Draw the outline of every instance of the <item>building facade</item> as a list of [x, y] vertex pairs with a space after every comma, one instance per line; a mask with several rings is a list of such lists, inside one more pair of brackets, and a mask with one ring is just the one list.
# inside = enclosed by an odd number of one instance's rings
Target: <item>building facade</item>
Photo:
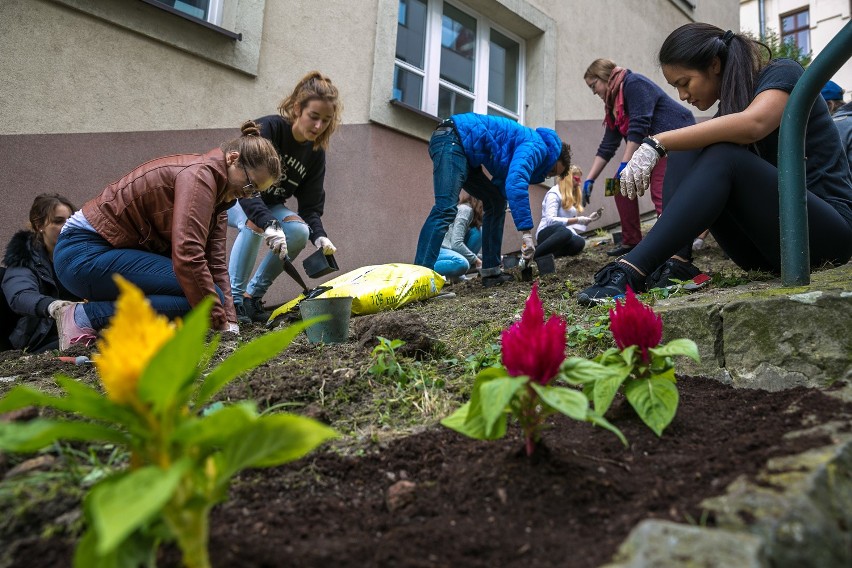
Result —
[[[707, 21], [726, 29], [740, 29], [736, 1], [694, 2], [683, 0], [335, 0], [302, 3], [290, 0], [1, 0], [0, 29], [4, 54], [0, 62], [0, 169], [3, 173], [0, 242], [5, 244], [14, 231], [24, 225], [33, 196], [44, 191], [65, 193], [79, 206], [135, 165], [164, 154], [206, 151], [237, 135], [241, 121], [274, 113], [281, 99], [305, 73], [316, 68], [333, 78], [344, 100], [343, 124], [332, 140], [327, 158], [325, 227], [339, 250], [336, 256], [342, 273], [367, 264], [412, 261], [419, 229], [433, 202], [431, 170], [426, 144], [439, 116], [468, 110], [508, 116], [530, 126], [550, 126], [572, 145], [575, 162], [587, 171], [602, 135], [603, 106], [582, 81], [584, 71], [594, 58], [607, 57], [660, 83], [672, 96], [655, 61], [656, 51], [668, 32], [689, 21]], [[267, 297], [268, 302], [284, 302], [300, 289], [282, 275]], [[600, 183], [592, 206], [606, 205], [603, 224], [617, 221], [617, 212]], [[531, 204], [536, 220], [546, 185], [531, 187]], [[517, 236], [509, 219], [504, 244], [507, 251], [517, 247]], [[615, 159], [601, 175], [612, 176], [618, 164]], [[653, 209], [646, 195], [643, 209]]]
[[[772, 30], [783, 40], [793, 42], [805, 52], [810, 51], [814, 58], [849, 21], [852, 8], [852, 0], [740, 0], [740, 22], [741, 30], [750, 32], [757, 37], [761, 35], [761, 31]], [[852, 62], [847, 61], [831, 79], [846, 90], [845, 101], [852, 101]]]

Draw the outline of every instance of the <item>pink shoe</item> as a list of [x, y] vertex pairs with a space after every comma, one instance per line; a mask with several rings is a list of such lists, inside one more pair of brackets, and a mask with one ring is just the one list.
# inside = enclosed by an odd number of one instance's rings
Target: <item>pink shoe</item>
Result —
[[63, 307], [58, 311], [56, 319], [59, 338], [59, 351], [67, 350], [71, 345], [80, 344], [90, 347], [97, 340], [97, 333], [94, 329], [88, 328], [82, 328], [77, 325], [74, 319], [74, 315], [75, 309], [78, 303], [73, 303]]

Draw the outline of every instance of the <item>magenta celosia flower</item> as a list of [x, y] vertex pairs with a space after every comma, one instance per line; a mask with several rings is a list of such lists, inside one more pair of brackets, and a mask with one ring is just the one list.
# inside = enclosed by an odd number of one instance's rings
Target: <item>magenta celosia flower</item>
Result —
[[502, 363], [511, 376], [529, 376], [532, 381], [544, 385], [548, 384], [556, 375], [565, 357], [566, 338], [565, 334], [566, 324], [560, 317], [553, 315], [545, 323], [543, 307], [537, 293], [537, 282], [533, 287], [520, 321], [502, 332]]
[[623, 303], [617, 300], [615, 308], [609, 311], [610, 321], [610, 329], [617, 345], [621, 350], [633, 345], [640, 348], [644, 362], [649, 362], [648, 349], [659, 345], [662, 338], [662, 320], [651, 308], [639, 301], [632, 289], [628, 286], [626, 292], [626, 298]]

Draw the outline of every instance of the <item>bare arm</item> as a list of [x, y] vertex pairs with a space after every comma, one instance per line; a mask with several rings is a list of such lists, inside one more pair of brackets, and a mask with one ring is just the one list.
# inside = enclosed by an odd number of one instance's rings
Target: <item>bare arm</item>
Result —
[[595, 156], [592, 167], [589, 170], [586, 179], [596, 180], [599, 175], [608, 162], [599, 156]]
[[750, 144], [762, 139], [779, 127], [783, 110], [790, 95], [784, 91], [771, 89], [760, 93], [747, 108], [740, 112], [726, 115], [683, 128], [662, 133], [655, 136], [667, 150], [686, 150], [702, 148], [714, 143], [727, 142], [738, 144]]
[[631, 141], [627, 141], [625, 151], [622, 158], [621, 162], [628, 162], [636, 150], [640, 145], [639, 143]]

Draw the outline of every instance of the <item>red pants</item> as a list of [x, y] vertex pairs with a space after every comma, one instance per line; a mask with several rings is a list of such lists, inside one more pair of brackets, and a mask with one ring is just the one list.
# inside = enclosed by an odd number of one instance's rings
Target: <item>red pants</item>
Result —
[[[622, 244], [626, 246], [634, 246], [640, 242], [642, 238], [639, 210], [638, 199], [630, 199], [617, 193], [614, 197], [617, 210], [620, 218], [622, 234]], [[663, 157], [657, 164], [652, 172], [650, 188], [652, 201], [658, 217], [662, 212], [662, 200], [663, 182], [668, 158]]]

